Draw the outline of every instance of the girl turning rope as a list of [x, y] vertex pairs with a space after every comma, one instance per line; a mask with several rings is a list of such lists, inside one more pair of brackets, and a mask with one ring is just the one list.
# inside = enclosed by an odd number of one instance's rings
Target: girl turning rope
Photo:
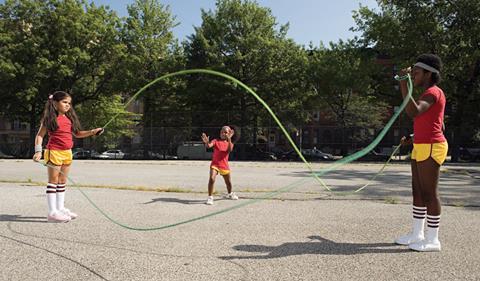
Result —
[[77, 215], [64, 207], [66, 184], [67, 178], [72, 160], [72, 151], [73, 143], [72, 134], [78, 138], [83, 138], [91, 136], [101, 132], [103, 128], [98, 128], [87, 131], [82, 131], [78, 118], [72, 106], [72, 99], [70, 95], [62, 91], [55, 91], [48, 99], [46, 103], [40, 127], [35, 139], [35, 153], [32, 160], [39, 162], [41, 158], [43, 138], [48, 132], [48, 141], [44, 155], [44, 160], [48, 167], [48, 182], [46, 192], [47, 196], [48, 210], [47, 222], [68, 222], [72, 219], [76, 219]]
[[[417, 101], [410, 101], [406, 108], [406, 112], [414, 121], [413, 150], [411, 156], [413, 211], [413, 229], [410, 233], [395, 240], [396, 244], [409, 245], [410, 249], [417, 251], [441, 251], [441, 246], [438, 235], [440, 221], [441, 207], [438, 191], [438, 183], [440, 167], [446, 159], [448, 147], [443, 131], [444, 112], [446, 100], [443, 90], [436, 85], [440, 82], [440, 74], [442, 63], [438, 56], [431, 54], [423, 54], [417, 58], [412, 71], [415, 86], [422, 88], [424, 92]], [[400, 83], [401, 93], [405, 99], [407, 93], [407, 83], [403, 79]], [[425, 217], [427, 221], [427, 229], [425, 236], [424, 229]], [[403, 70], [401, 74], [409, 73], [411, 68]]]

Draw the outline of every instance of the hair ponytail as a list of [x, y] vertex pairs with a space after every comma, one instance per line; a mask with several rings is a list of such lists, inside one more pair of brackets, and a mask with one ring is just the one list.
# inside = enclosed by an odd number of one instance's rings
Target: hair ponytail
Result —
[[52, 95], [50, 95], [46, 103], [45, 102], [45, 106], [41, 123], [48, 131], [54, 131], [58, 129], [57, 119], [56, 121], [57, 115], [58, 115], [54, 105], [54, 101]]

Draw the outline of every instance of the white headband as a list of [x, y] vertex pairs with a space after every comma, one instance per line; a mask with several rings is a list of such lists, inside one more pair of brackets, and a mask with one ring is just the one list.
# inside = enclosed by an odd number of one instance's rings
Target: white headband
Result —
[[414, 64], [414, 66], [419, 67], [425, 70], [429, 71], [433, 73], [437, 73], [438, 75], [439, 71], [438, 69], [437, 71], [437, 69], [426, 64], [421, 62], [418, 62]]

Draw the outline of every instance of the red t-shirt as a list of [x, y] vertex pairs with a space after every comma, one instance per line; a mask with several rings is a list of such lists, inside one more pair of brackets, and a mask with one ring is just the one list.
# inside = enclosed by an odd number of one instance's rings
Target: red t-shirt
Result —
[[73, 146], [72, 127], [72, 123], [70, 119], [64, 115], [58, 115], [57, 118], [58, 129], [54, 131], [48, 131], [49, 139], [47, 145], [47, 149], [54, 150], [67, 150], [72, 148]]
[[430, 107], [427, 111], [419, 115], [414, 118], [414, 143], [436, 143], [445, 142], [446, 140], [443, 133], [443, 128], [444, 114], [446, 99], [442, 89], [436, 86], [432, 86], [425, 91], [421, 96], [420, 99], [425, 98], [423, 97], [431, 96], [435, 101]]
[[[228, 141], [224, 140], [219, 140], [215, 139], [211, 142], [213, 145], [213, 155], [211, 165], [223, 170], [229, 170], [229, 166], [228, 162], [229, 154], [228, 148], [229, 144]], [[232, 143], [232, 147], [233, 149], [233, 145]]]

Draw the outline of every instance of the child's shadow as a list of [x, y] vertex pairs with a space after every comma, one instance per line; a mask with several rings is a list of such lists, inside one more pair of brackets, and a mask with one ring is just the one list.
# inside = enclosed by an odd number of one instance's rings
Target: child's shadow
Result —
[[28, 216], [16, 215], [0, 214], [0, 221], [17, 222], [29, 222], [42, 223], [46, 223], [46, 217], [38, 217]]
[[225, 260], [240, 259], [263, 259], [278, 258], [287, 256], [308, 254], [327, 255], [350, 255], [363, 254], [386, 253], [396, 253], [411, 252], [406, 248], [401, 248], [397, 245], [392, 243], [338, 243], [324, 238], [320, 236], [310, 236], [307, 238], [318, 241], [284, 243], [278, 246], [250, 245], [240, 245], [232, 247], [236, 250], [248, 252], [262, 253], [261, 255], [239, 256], [225, 256], [220, 258]]
[[206, 200], [192, 200], [188, 199], [170, 198], [152, 198], [150, 202], [146, 202], [142, 204], [150, 204], [160, 202], [174, 203], [185, 204], [204, 204]]
[[[193, 200], [189, 199], [169, 198], [165, 198], [159, 197], [161, 198], [155, 198], [151, 199], [151, 201], [143, 203], [144, 204], [150, 204], [159, 202], [174, 203], [185, 204], [189, 205], [194, 204], [205, 204], [206, 200]], [[215, 202], [226, 200], [228, 200], [228, 199], [221, 197], [215, 199]]]

